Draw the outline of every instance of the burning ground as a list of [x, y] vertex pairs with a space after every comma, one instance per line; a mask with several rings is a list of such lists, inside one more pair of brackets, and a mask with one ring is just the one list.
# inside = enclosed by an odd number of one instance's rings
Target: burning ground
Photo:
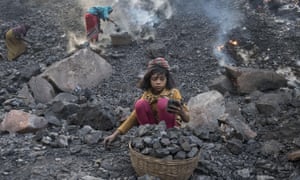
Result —
[[[103, 41], [98, 52], [112, 67], [112, 76], [83, 95], [95, 104], [101, 104], [100, 112], [111, 113], [112, 117], [118, 108], [131, 108], [135, 99], [142, 93], [136, 87], [138, 76], [145, 68], [146, 64], [153, 54], [164, 54], [170, 63], [178, 85], [186, 102], [197, 95], [211, 90], [210, 82], [224, 74], [224, 65], [230, 64], [238, 67], [269, 70], [284, 74], [289, 81], [287, 86], [277, 91], [268, 91], [243, 94], [227, 92], [223, 93], [226, 104], [227, 111], [239, 111], [235, 119], [244, 119], [246, 125], [258, 134], [255, 138], [244, 139], [230, 131], [209, 130], [201, 129], [202, 151], [199, 163], [191, 179], [300, 179], [299, 161], [289, 160], [288, 155], [300, 149], [299, 130], [299, 60], [299, 7], [292, 1], [284, 1], [276, 7], [256, 1], [234, 1], [223, 0], [206, 2], [196, 0], [163, 2], [165, 1], [127, 1], [110, 1], [115, 8], [113, 17], [123, 29], [131, 33], [134, 38], [134, 43], [124, 46], [111, 46], [109, 42], [109, 33], [114, 31], [114, 25], [105, 23]], [[135, 128], [115, 142], [111, 148], [105, 149], [101, 143], [103, 138], [114, 130], [97, 130], [77, 125], [69, 125], [64, 118], [59, 118], [46, 128], [36, 133], [14, 134], [2, 133], [0, 137], [0, 179], [137, 179], [129, 158], [127, 142], [134, 136]], [[96, 4], [92, 1], [61, 1], [41, 2], [34, 0], [12, 2], [4, 0], [0, 2], [1, 13], [0, 18], [2, 32], [9, 27], [20, 22], [27, 22], [33, 26], [27, 37], [33, 42], [28, 51], [16, 61], [10, 62], [3, 58], [0, 62], [0, 84], [1, 120], [8, 111], [15, 109], [22, 109], [33, 114], [44, 115], [50, 105], [41, 103], [33, 105], [26, 105], [16, 97], [18, 92], [31, 78], [45, 71], [50, 65], [72, 55], [75, 50], [74, 42], [82, 43], [84, 35], [83, 15], [86, 7]], [[272, 93], [278, 98], [280, 91], [291, 97], [287, 102], [282, 98], [276, 113], [266, 108], [258, 113], [252, 102], [258, 97]], [[5, 55], [4, 41], [0, 39], [0, 54]], [[81, 99], [81, 94], [73, 93]], [[160, 51], [154, 51], [158, 46]], [[114, 128], [120, 123], [116, 122]]]

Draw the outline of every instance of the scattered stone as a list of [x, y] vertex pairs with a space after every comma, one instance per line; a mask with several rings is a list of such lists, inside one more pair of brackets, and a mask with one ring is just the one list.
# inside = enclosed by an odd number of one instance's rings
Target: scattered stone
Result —
[[45, 118], [37, 116], [33, 114], [28, 113], [20, 110], [10, 110], [12, 111], [8, 112], [1, 123], [0, 130], [3, 131], [7, 131], [11, 133], [17, 133], [15, 132], [21, 133], [34, 132], [40, 129], [45, 128], [48, 124], [47, 120]]
[[257, 175], [256, 178], [256, 180], [275, 180], [275, 177], [267, 175]]
[[232, 140], [228, 140], [226, 146], [230, 151], [233, 154], [237, 155], [241, 153], [242, 153], [243, 149], [243, 145], [241, 140], [237, 139], [230, 139]]
[[105, 180], [103, 178], [99, 178], [91, 176], [83, 176], [85, 177], [81, 177], [80, 180]]
[[93, 131], [95, 132], [91, 132], [90, 134], [85, 135], [84, 140], [85, 143], [88, 144], [97, 144], [102, 137], [103, 135], [101, 131]]
[[288, 159], [291, 161], [296, 161], [300, 160], [300, 150], [299, 150], [292, 152], [288, 154]]
[[47, 103], [51, 101], [54, 97], [55, 96], [55, 92], [54, 88], [46, 79], [39, 77], [32, 77], [30, 81], [29, 82], [29, 86], [33, 94], [34, 99], [38, 102], [43, 103]]
[[269, 140], [271, 141], [267, 141], [262, 144], [261, 152], [266, 156], [273, 156], [277, 157], [282, 150], [284, 149], [284, 145], [283, 145], [276, 140]]

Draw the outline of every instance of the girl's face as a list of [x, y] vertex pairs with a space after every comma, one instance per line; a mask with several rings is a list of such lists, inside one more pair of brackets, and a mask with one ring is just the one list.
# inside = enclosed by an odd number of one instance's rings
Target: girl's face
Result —
[[153, 93], [159, 93], [166, 87], [167, 79], [165, 74], [162, 74], [156, 73], [152, 75], [150, 79], [152, 89]]

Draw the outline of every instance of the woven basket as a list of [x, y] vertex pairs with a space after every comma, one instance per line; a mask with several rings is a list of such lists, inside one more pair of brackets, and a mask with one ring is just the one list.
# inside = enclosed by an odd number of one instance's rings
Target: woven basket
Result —
[[130, 157], [132, 165], [136, 172], [139, 176], [142, 176], [146, 174], [153, 176], [158, 177], [162, 180], [187, 180], [192, 174], [195, 168], [197, 167], [200, 154], [200, 152], [194, 157], [189, 159], [179, 160], [166, 160], [144, 155], [134, 150], [131, 145], [131, 142], [129, 142], [129, 147]]

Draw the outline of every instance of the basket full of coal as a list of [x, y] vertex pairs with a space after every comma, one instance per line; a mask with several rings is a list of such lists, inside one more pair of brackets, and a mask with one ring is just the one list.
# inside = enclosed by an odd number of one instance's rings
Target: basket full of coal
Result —
[[188, 179], [192, 174], [194, 170], [198, 165], [199, 158], [200, 154], [200, 150], [201, 140], [194, 136], [193, 136], [192, 132], [185, 128], [172, 128], [166, 129], [166, 124], [162, 121], [159, 125], [144, 125], [139, 127], [134, 138], [133, 137], [129, 143], [129, 148], [131, 163], [137, 174], [141, 176], [146, 175], [150, 175], [161, 179], [172, 180], [176, 179], [181, 180]]

